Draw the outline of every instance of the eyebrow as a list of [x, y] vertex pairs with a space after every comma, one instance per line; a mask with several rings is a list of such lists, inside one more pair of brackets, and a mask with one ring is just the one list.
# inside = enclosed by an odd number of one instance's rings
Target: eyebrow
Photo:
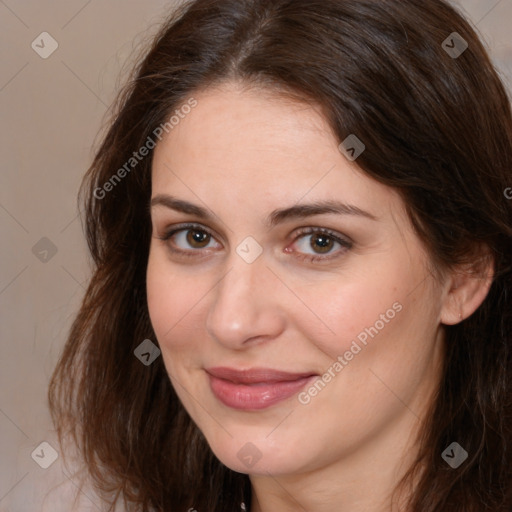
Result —
[[[287, 220], [304, 218], [316, 215], [327, 214], [348, 215], [364, 217], [375, 221], [379, 219], [374, 215], [353, 205], [333, 200], [326, 200], [322, 201], [317, 201], [307, 204], [299, 204], [289, 207], [272, 211], [267, 218], [265, 224], [270, 228]], [[151, 199], [151, 207], [162, 206], [187, 214], [194, 215], [205, 220], [213, 220], [214, 215], [204, 208], [184, 200], [179, 199], [167, 194], [160, 194]]]

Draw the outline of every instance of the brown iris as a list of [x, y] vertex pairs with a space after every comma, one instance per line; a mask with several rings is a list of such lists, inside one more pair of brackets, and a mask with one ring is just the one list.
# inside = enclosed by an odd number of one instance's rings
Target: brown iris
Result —
[[[202, 230], [194, 229], [189, 229], [186, 238], [188, 243], [192, 246], [197, 248], [201, 248], [208, 244], [209, 242], [210, 235]], [[206, 245], [199, 245], [204, 243], [206, 241]]]
[[314, 235], [311, 239], [310, 245], [314, 250], [315, 248], [314, 244], [317, 244], [316, 247], [322, 249], [318, 252], [324, 253], [329, 252], [334, 242], [330, 236], [320, 233]]

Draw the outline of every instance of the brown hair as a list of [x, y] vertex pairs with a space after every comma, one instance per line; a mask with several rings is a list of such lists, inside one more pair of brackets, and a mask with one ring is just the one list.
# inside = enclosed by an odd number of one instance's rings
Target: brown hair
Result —
[[[503, 192], [512, 185], [512, 116], [506, 92], [473, 28], [451, 7], [442, 0], [197, 0], [184, 4], [166, 22], [119, 99], [114, 117], [83, 183], [87, 240], [94, 262], [93, 276], [50, 384], [49, 399], [52, 416], [61, 440], [69, 433], [79, 449], [98, 490], [139, 506], [139, 510], [232, 512], [244, 501], [250, 510], [249, 476], [231, 471], [217, 459], [175, 395], [161, 357], [147, 367], [132, 352], [146, 337], [156, 342], [147, 311], [145, 277], [150, 239], [151, 153], [100, 198], [98, 192], [180, 105], [203, 88], [229, 80], [288, 93], [321, 106], [339, 142], [354, 133], [367, 147], [356, 162], [366, 174], [400, 192], [418, 234], [440, 270], [476, 261], [479, 249], [486, 246], [494, 259], [495, 275], [488, 295], [476, 312], [458, 325], [446, 327], [446, 353], [441, 385], [419, 442], [420, 456], [402, 484], [418, 478], [409, 502], [411, 512], [511, 512], [512, 502], [512, 203]], [[458, 469], [451, 469], [440, 455], [455, 440], [470, 454]], [[468, 43], [468, 48], [456, 57], [444, 43], [455, 32]]]

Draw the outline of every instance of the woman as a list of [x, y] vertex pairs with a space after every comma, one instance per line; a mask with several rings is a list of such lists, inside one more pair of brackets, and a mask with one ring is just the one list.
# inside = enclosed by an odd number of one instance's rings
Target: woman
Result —
[[87, 233], [95, 271], [49, 388], [50, 407], [60, 437], [71, 434], [98, 489], [106, 499], [157, 511], [386, 511], [435, 512], [512, 510], [512, 333], [511, 306], [512, 204], [505, 193], [512, 180], [512, 118], [508, 96], [474, 30], [442, 0], [198, 0], [183, 5], [165, 24], [121, 97], [109, 130], [83, 183]]

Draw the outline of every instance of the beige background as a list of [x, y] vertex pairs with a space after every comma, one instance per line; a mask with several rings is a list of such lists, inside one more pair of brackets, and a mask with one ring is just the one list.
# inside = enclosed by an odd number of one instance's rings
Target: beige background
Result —
[[[76, 207], [76, 196], [81, 178], [92, 158], [92, 146], [108, 106], [114, 98], [120, 74], [135, 51], [156, 29], [159, 22], [176, 1], [66, 0], [0, 0], [0, 44], [1, 50], [0, 89], [2, 166], [0, 194], [1, 257], [0, 286], [1, 335], [0, 354], [0, 512], [70, 511], [70, 498], [76, 485], [64, 474], [60, 456], [48, 469], [42, 469], [30, 456], [35, 449], [46, 461], [50, 450], [38, 446], [46, 440], [57, 449], [46, 403], [47, 383], [82, 295], [88, 275], [88, 259]], [[457, 2], [481, 32], [510, 89], [512, 82], [512, 0], [462, 0]], [[45, 60], [30, 47], [42, 32], [48, 32], [58, 43], [58, 49]], [[100, 510], [97, 499], [80, 494], [80, 510]], [[56, 254], [40, 252], [48, 249], [47, 242], [39, 242], [45, 236], [56, 248]], [[61, 487], [42, 502], [46, 491], [61, 483]], [[49, 48], [49, 40], [45, 39], [45, 50]]]

